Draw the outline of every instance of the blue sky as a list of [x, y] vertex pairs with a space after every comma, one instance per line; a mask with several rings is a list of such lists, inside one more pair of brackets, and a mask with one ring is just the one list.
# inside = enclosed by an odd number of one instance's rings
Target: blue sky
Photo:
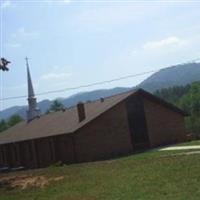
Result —
[[[26, 77], [25, 56], [29, 57], [30, 68], [36, 93], [71, 87], [75, 87], [80, 85], [112, 79], [119, 77], [143, 72], [165, 67], [199, 57], [200, 57], [200, 3], [196, 1], [101, 1], [51, 0], [38, 1], [34, 0], [24, 1], [22, 0], [1, 0], [1, 37], [1, 55], [9, 59], [12, 63], [9, 73], [1, 73], [1, 98], [27, 94]], [[147, 77], [147, 75], [134, 78], [81, 90], [72, 91], [56, 94], [43, 96], [39, 96], [38, 101], [46, 98], [53, 99], [57, 97], [65, 97], [81, 91], [88, 91], [103, 88], [110, 88], [118, 86], [129, 87], [136, 85], [141, 81]], [[1, 109], [16, 105], [22, 105], [27, 104], [25, 97], [24, 99], [1, 102]]]

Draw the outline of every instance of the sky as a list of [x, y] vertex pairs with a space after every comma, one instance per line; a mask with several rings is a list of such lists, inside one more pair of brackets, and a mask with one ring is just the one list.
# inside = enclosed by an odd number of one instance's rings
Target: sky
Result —
[[[196, 1], [136, 1], [126, 0], [122, 1], [78, 0], [5, 0], [0, 0], [1, 6], [0, 10], [1, 22], [0, 30], [1, 36], [0, 44], [1, 56], [7, 58], [11, 63], [9, 72], [0, 72], [0, 89], [1, 87], [0, 99], [15, 96], [22, 96], [27, 95], [27, 85], [25, 57], [29, 57], [29, 62], [35, 93], [40, 93], [48, 91], [74, 87], [130, 75], [167, 67], [200, 57], [200, 2]], [[67, 97], [78, 92], [89, 91], [103, 88], [124, 87], [133, 87], [152, 74], [145, 75], [97, 86], [77, 90], [67, 91], [61, 93], [38, 96], [38, 101], [45, 99], [54, 99], [58, 97]], [[24, 105], [28, 103], [26, 98], [0, 101], [0, 110], [17, 105]]]

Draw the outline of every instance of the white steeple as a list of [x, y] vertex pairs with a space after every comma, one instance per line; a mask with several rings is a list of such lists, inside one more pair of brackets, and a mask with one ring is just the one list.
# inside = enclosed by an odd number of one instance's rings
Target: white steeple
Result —
[[27, 73], [28, 89], [28, 103], [27, 118], [27, 122], [29, 122], [34, 119], [40, 116], [41, 114], [40, 108], [39, 110], [37, 107], [37, 101], [35, 97], [33, 86], [30, 73], [28, 61], [28, 58], [26, 58]]

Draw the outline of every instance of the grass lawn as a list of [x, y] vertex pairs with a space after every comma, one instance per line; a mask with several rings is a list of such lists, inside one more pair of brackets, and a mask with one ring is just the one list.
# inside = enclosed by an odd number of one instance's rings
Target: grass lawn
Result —
[[195, 140], [190, 142], [184, 143], [182, 143], [177, 146], [183, 146], [196, 145], [200, 145], [200, 140]]
[[[200, 154], [186, 155], [174, 155], [175, 151], [158, 152], [157, 150], [116, 159], [91, 163], [87, 163], [58, 167], [51, 167], [44, 169], [5, 174], [7, 176], [26, 175], [37, 176], [54, 177], [63, 176], [65, 179], [55, 182], [53, 182], [43, 188], [35, 187], [28, 188], [24, 190], [15, 188], [16, 189], [5, 188], [0, 186], [0, 200], [82, 200], [158, 200], [199, 200], [200, 196]], [[0, 177], [5, 176], [5, 175], [0, 175]]]

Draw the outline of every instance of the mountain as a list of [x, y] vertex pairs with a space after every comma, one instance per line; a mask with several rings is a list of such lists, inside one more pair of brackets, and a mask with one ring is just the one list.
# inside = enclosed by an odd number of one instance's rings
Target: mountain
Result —
[[[188, 63], [190, 64], [186, 64], [178, 65], [174, 66], [163, 69], [155, 73], [145, 80], [138, 85], [137, 88], [139, 87], [147, 90], [151, 92], [155, 92], [154, 91], [162, 88], [166, 88], [174, 86], [179, 86], [189, 84], [193, 82], [198, 81], [200, 80], [200, 63]], [[67, 98], [56, 98], [60, 101], [67, 107], [73, 106], [74, 105], [81, 101], [85, 102], [89, 100], [93, 101], [102, 97], [106, 97], [133, 89], [133, 87], [128, 88], [118, 87], [116, 87], [118, 88], [97, 90], [89, 92], [84, 92], [73, 95]], [[4, 118], [5, 120], [9, 117], [14, 114], [18, 114], [24, 118], [26, 117], [26, 113], [27, 107], [25, 106], [16, 106], [4, 110], [0, 112], [0, 119]], [[38, 106], [44, 114], [47, 109], [48, 109], [52, 102], [52, 101], [48, 100], [44, 100], [40, 102], [39, 101]]]
[[[116, 94], [124, 92], [129, 90], [132, 88], [128, 88], [118, 87], [117, 88], [109, 89], [95, 90], [95, 91], [79, 93], [75, 95], [73, 95], [67, 98], [57, 98], [60, 102], [64, 104], [65, 107], [69, 107], [75, 105], [80, 101], [85, 102], [89, 100], [93, 101], [102, 97], [107, 97]], [[0, 112], [0, 119], [6, 119], [10, 117], [10, 116], [14, 114], [18, 114], [19, 115], [25, 119], [26, 118], [26, 114], [27, 106], [16, 106], [4, 110]], [[48, 100], [44, 100], [38, 103], [38, 107], [41, 109], [42, 113], [45, 113], [49, 108], [53, 101]]]
[[183, 86], [191, 83], [200, 80], [200, 63], [190, 63], [186, 64], [178, 65], [163, 69], [155, 73], [151, 76], [145, 80], [140, 84], [137, 86], [152, 92], [162, 88], [166, 88], [174, 86]]
[[19, 112], [22, 108], [24, 106], [15, 106], [4, 110], [0, 112], [0, 119], [6, 119], [15, 113], [19, 113]]
[[131, 89], [132, 88], [116, 87], [118, 88], [109, 89], [95, 90], [95, 91], [80, 93], [72, 96], [68, 98], [61, 101], [66, 107], [69, 107], [76, 104], [81, 101], [84, 102], [88, 101], [88, 100], [92, 101], [98, 99], [102, 97], [106, 97], [110, 96], [124, 92], [125, 92]]
[[[0, 112], [0, 119], [6, 119], [13, 115], [13, 114], [17, 114], [21, 116], [21, 117], [25, 119], [26, 118], [26, 114], [27, 106], [15, 106], [4, 110]], [[52, 102], [53, 101], [48, 100], [44, 100], [38, 103], [38, 107], [41, 109], [42, 113], [45, 113], [46, 111], [50, 106]]]

